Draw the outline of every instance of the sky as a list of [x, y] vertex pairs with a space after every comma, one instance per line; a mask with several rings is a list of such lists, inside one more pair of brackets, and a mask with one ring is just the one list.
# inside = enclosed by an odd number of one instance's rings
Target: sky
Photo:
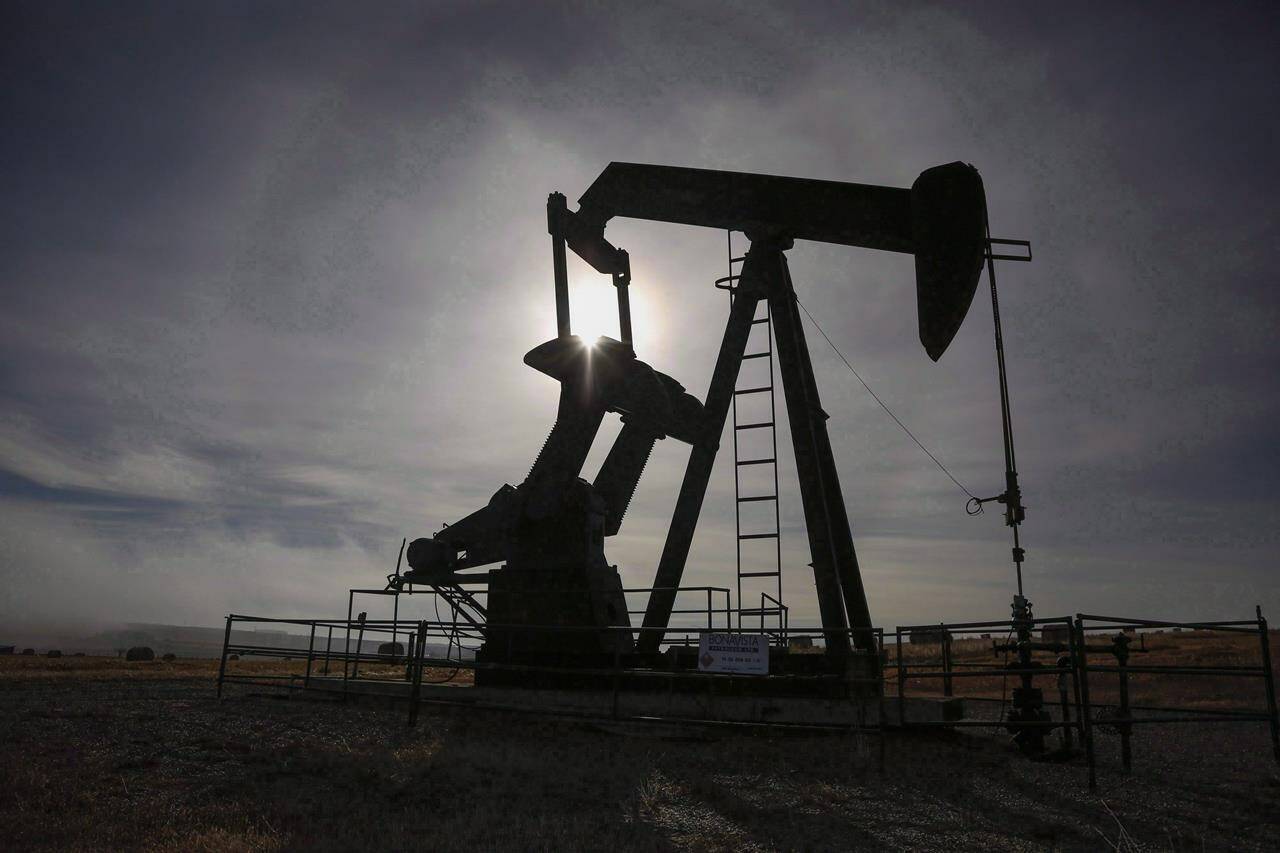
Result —
[[[524, 477], [554, 419], [557, 383], [521, 364], [522, 354], [556, 334], [545, 196], [559, 190], [574, 202], [609, 161], [633, 161], [908, 187], [924, 168], [961, 159], [983, 174], [994, 235], [1032, 241], [1035, 262], [998, 268], [1019, 466], [1026, 504], [1026, 590], [1041, 617], [1079, 612], [1157, 618], [1251, 618], [1255, 604], [1280, 619], [1280, 507], [1277, 171], [1280, 15], [1271, 4], [1011, 3], [124, 3], [8, 2], [0, 36], [0, 622], [14, 631], [139, 621], [213, 625], [230, 612], [284, 617], [340, 615], [350, 586], [377, 587], [394, 567], [401, 539], [429, 535]], [[1013, 586], [1008, 533], [997, 511], [967, 517], [964, 496], [887, 417], [811, 327], [806, 328], [874, 621], [883, 626], [1006, 617]], [[982, 290], [950, 350], [934, 365], [918, 343], [911, 257], [802, 242], [788, 253], [798, 296], [866, 381], [971, 492], [1001, 492], [1003, 471], [990, 304]], [[631, 254], [637, 356], [704, 396], [726, 317], [724, 232], [615, 219], [606, 236]], [[621, 531], [606, 547], [628, 586], [650, 586], [689, 448], [660, 441]], [[734, 585], [732, 469], [720, 455], [684, 583]], [[784, 590], [794, 626], [818, 621], [795, 474], [785, 429], [780, 430]], [[609, 280], [570, 260], [575, 332], [618, 335]], [[611, 417], [586, 468], [592, 474], [619, 425]]]

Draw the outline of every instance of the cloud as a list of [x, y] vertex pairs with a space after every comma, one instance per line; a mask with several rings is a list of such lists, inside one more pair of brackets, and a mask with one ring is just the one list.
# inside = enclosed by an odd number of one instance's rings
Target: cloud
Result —
[[[1229, 34], [1245, 24], [1178, 12], [1138, 41], [1090, 40], [1134, 23], [1124, 10], [1049, 29], [1014, 8], [993, 17], [946, 6], [720, 7], [653, 4], [612, 10], [488, 5], [454, 9], [316, 7], [305, 20], [271, 7], [241, 13], [103, 9], [84, 19], [24, 6], [15, 17], [17, 82], [4, 97], [15, 133], [2, 143], [11, 205], [0, 264], [0, 528], [4, 614], [212, 623], [227, 611], [336, 612], [347, 585], [378, 585], [403, 537], [426, 534], [480, 506], [502, 483], [522, 480], [554, 417], [556, 387], [519, 360], [554, 331], [544, 200], [553, 189], [575, 198], [611, 159], [905, 185], [932, 164], [963, 158], [982, 169], [997, 235], [1032, 239], [1037, 260], [999, 270], [1019, 457], [1028, 504], [1029, 588], [1044, 609], [1093, 602], [1164, 616], [1191, 602], [1226, 617], [1257, 600], [1280, 607], [1265, 571], [1276, 557], [1280, 478], [1273, 446], [1276, 299], [1268, 286], [1278, 244], [1266, 192], [1271, 166], [1248, 170], [1214, 152], [1219, 138], [1243, 155], [1275, 129], [1275, 109], [1228, 112], [1218, 99], [1264, 104], [1274, 62], [1253, 34], [1197, 46], [1204, 82], [1169, 91], [1137, 69], [1160, 63], [1195, 30]], [[884, 624], [1002, 615], [1010, 589], [1007, 534], [996, 515], [965, 517], [962, 496], [875, 405], [812, 328], [806, 328], [874, 614]], [[867, 381], [969, 488], [986, 497], [1002, 488], [989, 304], [981, 290], [966, 327], [937, 366], [919, 351], [910, 258], [802, 243], [789, 253], [799, 296]], [[608, 235], [631, 252], [640, 357], [704, 395], [725, 319], [723, 234], [617, 220]], [[662, 441], [610, 553], [630, 586], [650, 584], [688, 449]], [[723, 463], [714, 476], [685, 581], [733, 587], [732, 478]], [[817, 617], [786, 426], [781, 427], [785, 586], [795, 622]], [[574, 291], [608, 283], [574, 261]]]

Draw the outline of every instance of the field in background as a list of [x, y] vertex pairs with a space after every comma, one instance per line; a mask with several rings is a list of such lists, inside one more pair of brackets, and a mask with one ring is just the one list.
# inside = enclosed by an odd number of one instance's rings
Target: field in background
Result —
[[[618, 726], [426, 706], [415, 729], [406, 728], [404, 706], [367, 698], [349, 702], [236, 684], [221, 702], [213, 697], [217, 661], [128, 662], [115, 658], [0, 657], [0, 836], [9, 850], [130, 849], [189, 851], [317, 849], [724, 850], [1110, 850], [1124, 835], [1146, 850], [1280, 850], [1280, 779], [1264, 723], [1140, 727], [1134, 738], [1135, 774], [1120, 774], [1117, 739], [1099, 728], [1100, 792], [1089, 794], [1083, 761], [1035, 765], [1017, 756], [1002, 735], [982, 732], [893, 733], [884, 743], [886, 770], [879, 772], [880, 745], [874, 735], [783, 736]], [[1248, 650], [1233, 638], [1155, 634], [1146, 639], [1151, 663], [1256, 662], [1257, 644]], [[243, 660], [234, 665], [259, 674], [301, 674], [303, 663]], [[988, 640], [956, 646], [955, 661], [993, 662]], [[1177, 702], [1224, 702], [1210, 678], [1200, 699], [1179, 691]], [[956, 684], [956, 694], [1001, 690], [999, 677], [988, 684]], [[915, 646], [903, 657], [937, 654], [937, 647]]]
[[[0, 661], [0, 685], [33, 681], [152, 681], [197, 679], [212, 685], [217, 679], [219, 660], [198, 659], [156, 660], [145, 662], [130, 662], [114, 657], [75, 657], [49, 658], [34, 656], [1, 656]], [[287, 676], [300, 680], [306, 671], [306, 661], [252, 658], [228, 662], [229, 672], [233, 669], [237, 674]], [[404, 666], [362, 663], [360, 667], [360, 677], [393, 679], [403, 676]], [[424, 668], [424, 681], [442, 680], [453, 674], [453, 669]], [[460, 684], [471, 683], [469, 670], [460, 670], [453, 680]], [[332, 674], [341, 675], [341, 663], [332, 664]], [[312, 671], [319, 676], [323, 662], [317, 660]]]

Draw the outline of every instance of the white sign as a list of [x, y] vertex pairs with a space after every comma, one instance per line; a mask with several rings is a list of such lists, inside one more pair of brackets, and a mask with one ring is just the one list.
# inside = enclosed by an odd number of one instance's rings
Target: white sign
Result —
[[699, 671], [754, 674], [767, 675], [769, 671], [769, 645], [767, 636], [758, 634], [705, 633], [700, 636], [698, 666]]

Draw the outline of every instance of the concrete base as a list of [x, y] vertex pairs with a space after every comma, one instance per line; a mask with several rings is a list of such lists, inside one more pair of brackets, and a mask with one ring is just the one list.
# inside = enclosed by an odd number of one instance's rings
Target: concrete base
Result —
[[[962, 699], [909, 697], [901, 701], [894, 697], [841, 699], [797, 696], [717, 695], [715, 678], [708, 678], [705, 692], [668, 691], [660, 688], [650, 691], [571, 690], [436, 684], [422, 684], [420, 698], [424, 702], [603, 719], [648, 719], [702, 723], [823, 727], [878, 727], [883, 712], [885, 727], [901, 727], [904, 716], [907, 724], [955, 722], [963, 716]], [[343, 682], [342, 678], [312, 677], [310, 690], [408, 699], [411, 687], [407, 682], [362, 680]]]

